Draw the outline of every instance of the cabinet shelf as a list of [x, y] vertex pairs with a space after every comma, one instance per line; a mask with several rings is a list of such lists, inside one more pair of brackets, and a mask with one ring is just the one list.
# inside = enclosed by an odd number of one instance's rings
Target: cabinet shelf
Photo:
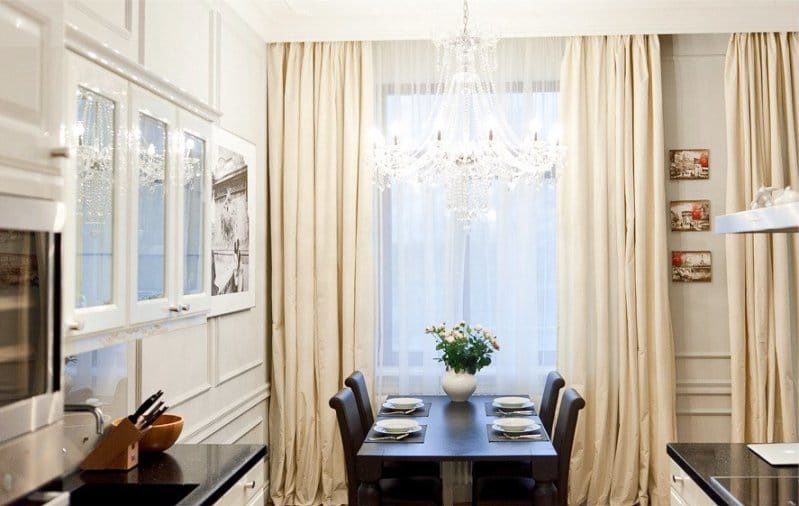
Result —
[[715, 217], [715, 233], [725, 234], [799, 232], [799, 202], [746, 211]]

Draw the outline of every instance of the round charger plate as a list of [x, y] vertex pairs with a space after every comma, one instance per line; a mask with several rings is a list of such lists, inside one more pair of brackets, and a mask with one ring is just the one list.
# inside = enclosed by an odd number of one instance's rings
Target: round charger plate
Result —
[[525, 418], [508, 418], [504, 419], [499, 419], [494, 422], [492, 426], [497, 431], [509, 433], [526, 433], [533, 432], [540, 429], [540, 425], [532, 420]]
[[387, 434], [399, 434], [412, 433], [421, 430], [421, 426], [415, 420], [407, 419], [385, 419], [375, 422], [375, 431]]
[[493, 406], [508, 409], [518, 409], [531, 407], [535, 404], [528, 398], [522, 397], [500, 397], [493, 400], [492, 404]]
[[424, 404], [422, 400], [417, 398], [401, 397], [395, 398], [387, 399], [384, 405], [388, 403], [390, 409], [410, 409], [423, 406]]

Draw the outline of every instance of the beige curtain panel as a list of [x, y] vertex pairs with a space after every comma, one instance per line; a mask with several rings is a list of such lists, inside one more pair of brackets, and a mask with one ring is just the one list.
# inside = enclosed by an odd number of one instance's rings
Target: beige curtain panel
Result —
[[[732, 369], [732, 435], [735, 442], [797, 441], [797, 372], [799, 311], [799, 234], [747, 234], [728, 236], [726, 241], [729, 317]], [[799, 39], [796, 33], [736, 34], [731, 37], [726, 55], [725, 88], [728, 162], [726, 212], [746, 211], [760, 186], [799, 188]]]
[[334, 412], [328, 405], [329, 398], [343, 386], [343, 379], [357, 367], [372, 377], [374, 322], [374, 273], [372, 237], [373, 188], [365, 157], [371, 149], [367, 137], [373, 117], [372, 106], [373, 95], [371, 47], [368, 43], [293, 43], [268, 46], [268, 163], [270, 210], [270, 242], [272, 285], [272, 394], [270, 402], [270, 452], [271, 500], [277, 505], [346, 504], [345, 465]]
[[561, 75], [561, 115], [569, 158], [558, 189], [558, 364], [567, 381], [585, 397], [588, 406], [581, 414], [573, 452], [569, 504], [610, 505], [669, 505], [669, 480], [666, 444], [675, 438], [675, 371], [669, 301], [669, 256], [667, 241], [660, 52], [658, 36], [573, 37], [567, 44]]

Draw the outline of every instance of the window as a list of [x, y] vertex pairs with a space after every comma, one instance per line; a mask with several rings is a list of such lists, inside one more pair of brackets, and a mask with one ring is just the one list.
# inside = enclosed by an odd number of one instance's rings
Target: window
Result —
[[[473, 223], [469, 232], [447, 214], [445, 189], [400, 182], [378, 196], [377, 226], [379, 293], [379, 325], [377, 353], [377, 385], [379, 394], [438, 394], [443, 367], [435, 361], [434, 339], [424, 334], [425, 326], [446, 321], [449, 325], [462, 319], [492, 329], [499, 338], [502, 349], [494, 354], [494, 363], [478, 374], [478, 393], [540, 393], [546, 373], [556, 366], [556, 271], [555, 188], [520, 185], [510, 191], [498, 184], [492, 190], [490, 216]], [[403, 138], [412, 138], [432, 108], [434, 67], [418, 68], [431, 60], [428, 49], [413, 43], [388, 43], [376, 46], [377, 110], [378, 125], [388, 136], [400, 131]], [[517, 51], [539, 51], [535, 41], [521, 41], [515, 46], [500, 47], [500, 71], [497, 79], [498, 101], [511, 128], [520, 136], [534, 120], [543, 136], [558, 122], [558, 71], [560, 45], [551, 45], [550, 78], [514, 74], [513, 65]], [[518, 49], [518, 44], [530, 44], [534, 47]], [[415, 76], [416, 82], [409, 82], [407, 76]]]

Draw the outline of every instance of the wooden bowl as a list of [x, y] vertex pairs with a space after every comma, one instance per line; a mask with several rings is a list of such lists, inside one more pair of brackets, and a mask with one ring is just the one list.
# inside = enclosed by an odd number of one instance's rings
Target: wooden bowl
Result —
[[181, 416], [170, 414], [162, 414], [145, 433], [144, 437], [139, 442], [139, 450], [145, 452], [161, 452], [166, 450], [172, 446], [177, 440], [183, 430], [184, 421]]

